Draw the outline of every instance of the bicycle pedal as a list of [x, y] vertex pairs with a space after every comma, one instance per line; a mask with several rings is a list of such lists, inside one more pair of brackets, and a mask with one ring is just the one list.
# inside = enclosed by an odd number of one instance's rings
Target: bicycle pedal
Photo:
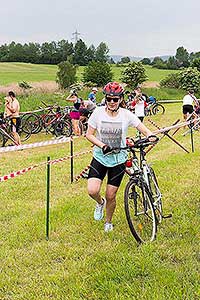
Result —
[[170, 214], [166, 215], [163, 215], [162, 218], [171, 218], [172, 216], [171, 212]]

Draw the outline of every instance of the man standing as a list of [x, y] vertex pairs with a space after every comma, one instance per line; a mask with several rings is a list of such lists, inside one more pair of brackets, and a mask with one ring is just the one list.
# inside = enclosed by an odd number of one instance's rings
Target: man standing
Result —
[[19, 103], [13, 91], [9, 91], [7, 98], [6, 96], [5, 109], [5, 115], [11, 119], [11, 131], [13, 135], [15, 141], [17, 145], [21, 145], [21, 141], [18, 133], [20, 125], [21, 125], [21, 120], [19, 115], [20, 107]]

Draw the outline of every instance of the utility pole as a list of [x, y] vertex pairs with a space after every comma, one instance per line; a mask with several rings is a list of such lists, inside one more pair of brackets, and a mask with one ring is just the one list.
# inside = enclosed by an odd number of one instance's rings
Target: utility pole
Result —
[[79, 39], [79, 35], [81, 34], [77, 31], [77, 28], [76, 31], [73, 33], [72, 33], [74, 41], [75, 45]]

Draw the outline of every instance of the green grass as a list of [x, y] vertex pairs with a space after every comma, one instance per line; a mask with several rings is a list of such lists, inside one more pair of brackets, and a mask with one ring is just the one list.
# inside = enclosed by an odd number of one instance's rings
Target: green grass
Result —
[[165, 70], [153, 68], [152, 66], [145, 66], [146, 73], [149, 79], [147, 80], [151, 81], [155, 81], [159, 82], [163, 79], [168, 75], [172, 73], [176, 73], [179, 71], [177, 70]]
[[[6, 85], [12, 83], [17, 83], [21, 81], [33, 82], [37, 82], [46, 80], [51, 81], [55, 81], [57, 69], [57, 65], [44, 65], [25, 63], [14, 63], [0, 62], [0, 85]], [[159, 81], [165, 77], [170, 73], [177, 72], [172, 70], [161, 70], [153, 68], [150, 66], [145, 66], [146, 72], [150, 81]], [[113, 80], [120, 81], [121, 71], [125, 68], [121, 67], [117, 67], [113, 64], [112, 69], [114, 76]], [[79, 67], [77, 73], [78, 80], [82, 82], [82, 74], [85, 67]]]
[[0, 85], [6, 85], [12, 83], [17, 83], [21, 81], [33, 82], [37, 82], [47, 80], [55, 81], [57, 69], [57, 66], [51, 65], [40, 65], [25, 63], [2, 63], [1, 61], [0, 66]]
[[[162, 192], [165, 213], [172, 212], [173, 218], [164, 220], [159, 227], [156, 241], [138, 247], [129, 230], [125, 217], [123, 203], [123, 191], [128, 178], [124, 178], [117, 197], [117, 207], [113, 220], [115, 226], [113, 233], [105, 234], [103, 230], [103, 222], [94, 222], [93, 217], [94, 201], [88, 197], [86, 189], [86, 180], [81, 180], [70, 185], [70, 163], [67, 161], [51, 166], [51, 194], [50, 241], [45, 241], [46, 168], [42, 166], [16, 178], [0, 183], [1, 200], [0, 209], [0, 299], [7, 300], [43, 300], [86, 299], [97, 300], [101, 299], [118, 300], [128, 299], [145, 300], [194, 300], [200, 297], [199, 271], [200, 263], [199, 240], [199, 166], [200, 144], [199, 133], [195, 133], [194, 137], [195, 153], [187, 154], [165, 136], [148, 155], [148, 161], [152, 162], [157, 175]], [[1, 154], [1, 175], [39, 163], [45, 162], [48, 155], [53, 159], [67, 156], [70, 152], [69, 143], [60, 145]], [[168, 126], [181, 117], [181, 104], [167, 104], [165, 116], [157, 116], [153, 118], [161, 127]], [[91, 161], [91, 155], [81, 155], [74, 161], [74, 174], [77, 175]], [[83, 138], [74, 140], [74, 149], [75, 153], [90, 149], [90, 144]], [[174, 137], [190, 150], [190, 137], [181, 135], [184, 129], [180, 129]], [[41, 135], [31, 137], [30, 142], [51, 138], [51, 136]], [[144, 124], [153, 129], [146, 119]], [[130, 130], [129, 135], [135, 134], [135, 130]]]

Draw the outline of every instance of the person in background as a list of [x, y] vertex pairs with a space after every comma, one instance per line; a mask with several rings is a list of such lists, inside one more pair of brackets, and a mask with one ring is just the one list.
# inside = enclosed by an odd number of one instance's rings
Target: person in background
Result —
[[80, 111], [79, 111], [82, 101], [78, 96], [78, 95], [75, 90], [71, 90], [70, 95], [65, 99], [68, 101], [74, 102], [73, 103], [73, 108], [70, 112], [70, 117], [72, 121], [73, 130], [74, 134], [79, 136], [81, 135], [81, 131], [79, 125], [80, 115]]
[[90, 92], [88, 96], [88, 100], [91, 101], [96, 104], [96, 94], [98, 90], [96, 87], [93, 87], [91, 92]]
[[187, 120], [188, 116], [193, 113], [194, 109], [194, 105], [198, 106], [199, 102], [198, 104], [198, 99], [196, 98], [194, 94], [194, 90], [188, 90], [187, 94], [183, 97], [183, 105], [182, 109], [183, 115], [184, 120]]
[[[116, 195], [125, 171], [125, 164], [127, 157], [126, 150], [112, 151], [112, 148], [126, 147], [126, 135], [129, 127], [135, 127], [143, 134], [148, 137], [153, 134], [150, 130], [144, 126], [137, 116], [126, 109], [120, 107], [120, 103], [123, 98], [123, 88], [118, 82], [111, 82], [106, 84], [103, 91], [105, 95], [105, 106], [97, 107], [88, 120], [88, 129], [86, 135], [86, 137], [94, 146], [93, 158], [90, 166], [88, 178], [88, 193], [92, 199], [96, 201], [94, 216], [94, 220], [101, 220], [103, 217], [103, 211], [106, 206], [106, 221], [104, 227], [105, 233], [113, 230], [112, 218], [116, 205]], [[103, 180], [105, 177], [107, 173], [107, 183], [106, 187], [105, 198], [101, 196], [101, 189]]]
[[135, 96], [131, 102], [132, 103], [129, 103], [131, 110], [135, 109], [135, 115], [139, 118], [141, 122], [143, 122], [145, 115], [145, 107], [149, 106], [148, 105], [146, 101], [146, 97], [142, 95], [141, 90], [140, 92], [137, 88], [134, 92]]
[[9, 117], [11, 121], [11, 131], [15, 141], [17, 145], [21, 145], [21, 142], [19, 134], [18, 135], [20, 124], [21, 126], [21, 121], [19, 113], [20, 113], [20, 106], [19, 102], [16, 98], [15, 94], [13, 91], [9, 91], [7, 96], [5, 98], [5, 111], [4, 115], [5, 117]]

